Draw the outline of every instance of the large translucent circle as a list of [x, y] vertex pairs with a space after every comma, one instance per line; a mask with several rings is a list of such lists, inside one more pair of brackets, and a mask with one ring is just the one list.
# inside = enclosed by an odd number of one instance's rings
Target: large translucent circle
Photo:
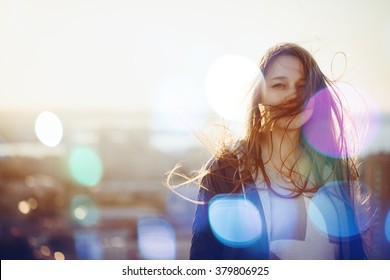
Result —
[[176, 255], [176, 240], [174, 228], [172, 226], [166, 219], [159, 217], [144, 217], [139, 219], [137, 225], [138, 243], [138, 247], [140, 255], [143, 259], [154, 259], [171, 260], [175, 259]]
[[75, 228], [74, 231], [74, 242], [78, 260], [102, 260], [103, 256], [103, 251], [100, 232], [96, 230], [87, 230], [83, 228]]
[[[310, 120], [303, 126], [303, 134], [308, 144], [318, 152], [328, 156], [335, 157], [355, 156], [362, 153], [367, 150], [378, 132], [379, 122], [379, 114], [378, 107], [370, 96], [349, 86], [341, 84], [337, 86], [336, 108], [342, 113], [338, 116], [331, 110], [330, 101], [335, 95], [328, 88], [322, 89], [313, 96], [311, 100], [314, 105], [314, 110]], [[342, 120], [342, 126], [340, 126], [338, 120]]]
[[208, 72], [205, 83], [205, 89], [209, 103], [215, 112], [227, 120], [240, 121], [244, 120], [248, 110], [251, 97], [250, 95], [251, 91], [255, 85], [263, 80], [263, 76], [257, 65], [250, 60], [242, 56], [236, 55], [225, 55], [215, 61]]
[[385, 236], [388, 242], [390, 242], [390, 210], [389, 210], [386, 216], [385, 221]]
[[330, 182], [319, 189], [317, 193], [312, 198], [308, 208], [308, 215], [312, 222], [317, 228], [317, 229], [331, 237], [344, 238], [358, 235], [360, 232], [359, 228], [356, 222], [354, 209], [352, 207], [346, 200], [341, 191], [342, 188], [348, 188], [345, 182]]
[[48, 111], [44, 111], [40, 113], [35, 122], [35, 131], [36, 135], [40, 141], [42, 143], [47, 146], [52, 147], [57, 146], [60, 142], [63, 136], [63, 126], [61, 121], [57, 115]]
[[85, 186], [92, 187], [99, 183], [102, 177], [103, 173], [103, 166], [102, 161], [99, 155], [92, 149], [88, 147], [77, 147], [71, 151], [68, 163], [71, 175], [77, 182]]
[[208, 214], [211, 228], [214, 234], [218, 240], [226, 245], [233, 247], [244, 247], [249, 246], [261, 237], [262, 225], [259, 211], [253, 203], [242, 196], [225, 196], [219, 195], [210, 200], [209, 210]]

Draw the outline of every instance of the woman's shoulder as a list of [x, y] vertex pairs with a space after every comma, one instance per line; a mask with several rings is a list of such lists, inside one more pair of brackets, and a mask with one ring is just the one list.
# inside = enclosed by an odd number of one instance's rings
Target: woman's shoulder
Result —
[[244, 143], [243, 139], [233, 143], [229, 145], [223, 145], [210, 159], [205, 166], [208, 170], [224, 172], [228, 171], [233, 168], [234, 169], [238, 168], [239, 162], [242, 156], [243, 152]]
[[212, 193], [227, 193], [231, 192], [234, 188], [235, 184], [239, 179], [238, 168], [239, 168], [238, 161], [238, 157], [233, 154], [226, 154], [218, 156], [213, 156], [207, 163], [205, 167], [205, 174], [202, 179], [202, 186]]

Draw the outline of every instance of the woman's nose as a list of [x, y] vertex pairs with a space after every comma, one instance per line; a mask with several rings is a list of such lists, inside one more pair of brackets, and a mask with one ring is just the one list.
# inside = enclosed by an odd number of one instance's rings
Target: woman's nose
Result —
[[294, 100], [298, 97], [297, 92], [298, 92], [296, 88], [294, 87], [295, 88], [291, 88], [288, 93], [286, 100], [286, 101], [290, 101]]

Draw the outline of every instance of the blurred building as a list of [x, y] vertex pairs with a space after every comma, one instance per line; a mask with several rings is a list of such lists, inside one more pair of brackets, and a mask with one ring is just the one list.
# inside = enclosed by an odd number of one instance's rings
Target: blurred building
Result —
[[390, 153], [381, 153], [377, 154], [370, 155], [364, 159], [361, 171], [361, 177], [363, 182], [373, 190], [376, 195], [379, 199], [382, 206], [382, 210], [387, 210], [390, 206]]
[[[0, 131], [0, 247], [1, 259], [141, 259], [137, 224], [146, 215], [160, 217], [174, 228], [175, 255], [176, 259], [187, 259], [189, 250], [192, 218], [194, 205], [175, 194], [163, 185], [166, 172], [174, 167], [176, 163], [185, 158], [193, 159], [183, 172], [198, 168], [205, 159], [201, 154], [199, 146], [189, 146], [169, 152], [154, 144], [153, 137], [163, 135], [165, 139], [171, 135], [170, 145], [175, 146], [175, 134], [165, 130], [151, 130], [148, 126], [148, 116], [144, 114], [96, 112], [63, 112], [59, 114], [64, 126], [64, 135], [59, 147], [48, 147], [39, 142], [34, 132], [34, 121], [39, 112], [1, 112]], [[92, 186], [84, 186], [72, 177], [69, 164], [69, 155], [76, 147], [88, 147], [95, 152], [102, 164], [103, 170], [100, 180]], [[185, 189], [183, 195], [193, 198], [193, 190]], [[158, 240], [159, 236], [155, 235], [155, 241], [148, 239], [152, 243]]]
[[377, 244], [377, 258], [390, 259], [390, 238], [386, 230], [389, 226], [390, 200], [390, 153], [378, 153], [367, 156], [363, 161], [360, 172], [361, 172], [361, 181], [374, 193], [374, 204], [378, 204], [377, 211], [377, 225], [374, 231], [374, 237]]

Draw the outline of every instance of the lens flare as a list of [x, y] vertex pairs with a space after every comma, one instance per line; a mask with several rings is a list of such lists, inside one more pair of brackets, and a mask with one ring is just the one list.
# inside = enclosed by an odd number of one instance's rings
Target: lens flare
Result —
[[341, 192], [342, 185], [347, 183], [341, 182], [330, 182], [319, 189], [319, 190], [313, 197], [308, 208], [308, 215], [314, 225], [322, 232], [332, 237], [341, 237], [341, 238], [354, 236], [360, 233], [355, 221], [353, 208], [345, 201], [345, 197]]
[[54, 254], [54, 259], [57, 260], [65, 260], [65, 256], [62, 252], [58, 251], [57, 250]]
[[137, 225], [138, 243], [138, 247], [140, 255], [143, 259], [149, 260], [156, 259], [168, 260], [172, 260], [176, 258], [176, 241], [175, 232], [172, 226], [168, 221], [163, 218], [157, 217], [146, 217], [139, 219]]
[[385, 236], [388, 242], [390, 242], [390, 212], [389, 210], [385, 219]]
[[74, 233], [75, 246], [78, 260], [101, 260], [103, 257], [103, 250], [101, 244], [99, 235], [96, 230], [92, 231], [88, 230], [75, 230]]
[[100, 218], [100, 213], [98, 208], [94, 201], [88, 196], [84, 195], [80, 195], [73, 197], [71, 203], [71, 212], [73, 220], [82, 225], [89, 226], [97, 224]]
[[[311, 101], [314, 103], [315, 109], [312, 116], [303, 128], [303, 134], [307, 142], [317, 151], [328, 156], [337, 157], [354, 156], [364, 152], [370, 145], [372, 141], [377, 135], [379, 126], [379, 110], [372, 98], [363, 92], [342, 84], [336, 86], [339, 103], [335, 105], [343, 114], [338, 117], [330, 111], [331, 106], [329, 101], [334, 93], [326, 88], [319, 91], [313, 96]], [[343, 123], [342, 129], [343, 133], [341, 135], [341, 128], [338, 124], [337, 119], [342, 119]]]
[[27, 201], [29, 205], [30, 208], [34, 210], [35, 209], [37, 209], [38, 205], [38, 203], [36, 199], [31, 197], [27, 200]]
[[60, 142], [63, 136], [63, 126], [61, 121], [58, 116], [51, 112], [47, 111], [44, 111], [40, 113], [35, 122], [35, 131], [36, 135], [41, 142], [46, 146], [53, 147], [57, 146]]
[[253, 87], [258, 84], [264, 79], [261, 72], [255, 63], [244, 57], [237, 55], [225, 55], [215, 61], [208, 72], [205, 83], [205, 88], [209, 103], [213, 110], [225, 119], [233, 121], [244, 121], [247, 112], [250, 100], [250, 92]]
[[71, 151], [68, 163], [71, 175], [77, 182], [85, 186], [92, 187], [99, 183], [102, 177], [103, 173], [103, 165], [101, 160], [99, 156], [95, 151], [88, 147], [77, 147]]
[[40, 251], [43, 256], [49, 257], [51, 255], [51, 251], [49, 247], [45, 246], [41, 246], [40, 249]]
[[209, 219], [212, 230], [217, 239], [226, 245], [232, 247], [244, 247], [249, 246], [255, 242], [261, 235], [262, 226], [259, 211], [251, 201], [240, 195], [231, 196], [221, 195], [217, 195], [210, 201], [209, 212]]
[[24, 214], [28, 214], [31, 210], [31, 208], [28, 202], [23, 200], [18, 203], [18, 208], [20, 212]]

